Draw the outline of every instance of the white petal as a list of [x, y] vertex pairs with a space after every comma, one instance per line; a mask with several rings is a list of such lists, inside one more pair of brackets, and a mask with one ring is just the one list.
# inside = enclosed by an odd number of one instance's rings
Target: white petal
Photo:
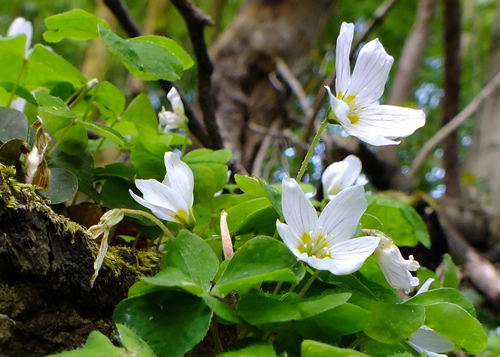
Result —
[[129, 192], [133, 199], [141, 205], [151, 210], [154, 215], [161, 219], [181, 223], [172, 217], [176, 217], [176, 212], [169, 209], [163, 206], [158, 206], [151, 203], [145, 200], [137, 195], [131, 190], [129, 190]]
[[379, 40], [375, 39], [366, 44], [361, 50], [358, 56], [355, 67], [352, 74], [350, 86], [345, 96], [356, 96], [355, 102], [358, 106], [363, 107], [377, 101], [383, 94], [385, 85], [387, 81], [389, 72], [393, 62], [393, 58], [387, 54]]
[[361, 172], [362, 165], [360, 159], [353, 155], [350, 155], [340, 162], [336, 162], [328, 166], [323, 173], [322, 178], [323, 187], [326, 195], [330, 196], [330, 199], [344, 189], [354, 184], [354, 183]]
[[163, 183], [170, 187], [182, 197], [189, 207], [192, 207], [193, 201], [194, 179], [193, 173], [187, 164], [180, 160], [181, 159], [171, 152], [166, 152], [164, 158], [165, 165], [167, 173], [164, 179]]
[[373, 252], [376, 248], [379, 242], [379, 237], [363, 237], [359, 238], [356, 238], [334, 244], [329, 250], [332, 254], [331, 263], [328, 269], [333, 275], [345, 275], [350, 274], [360, 269], [364, 262]]
[[450, 351], [454, 349], [454, 344], [451, 340], [444, 336], [438, 333], [423, 324], [415, 333], [410, 336], [408, 343], [418, 351], [422, 354], [422, 351], [426, 351], [430, 357], [432, 352], [433, 353], [438, 356], [447, 356], [438, 354], [441, 353]]
[[361, 217], [367, 207], [367, 203], [364, 194], [364, 188], [361, 186], [353, 186], [343, 190], [328, 203], [320, 215], [318, 222], [318, 227], [322, 227], [324, 235], [328, 235], [327, 240], [329, 247], [335, 243], [351, 239], [355, 232]]
[[348, 118], [348, 114], [350, 109], [348, 105], [342, 100], [337, 99], [331, 92], [330, 88], [326, 85], [325, 88], [328, 92], [329, 96], [330, 104], [332, 111], [336, 118], [341, 124], [346, 125], [350, 124], [350, 120]]
[[[153, 210], [162, 211], [164, 216], [169, 216], [170, 215], [175, 216], [181, 211], [188, 215], [191, 211], [191, 208], [187, 204], [179, 193], [171, 188], [155, 180], [151, 179], [152, 180], [135, 180], [136, 187], [143, 193], [143, 199], [151, 206], [145, 206]], [[173, 211], [176, 214], [172, 214]]]
[[278, 220], [276, 224], [277, 230], [285, 245], [289, 248], [291, 252], [299, 258], [301, 257], [301, 253], [298, 250], [298, 246], [302, 244], [300, 233], [297, 232], [292, 228], [288, 225], [282, 223]]
[[344, 128], [349, 135], [355, 136], [369, 144], [377, 146], [384, 145], [393, 145], [401, 143], [395, 139], [409, 136], [416, 130], [425, 124], [425, 114], [423, 111], [395, 106], [383, 105], [374, 105], [369, 107], [363, 108], [359, 115], [359, 121], [352, 125], [344, 125]]
[[343, 22], [341, 26], [340, 33], [337, 39], [336, 54], [336, 80], [335, 84], [337, 96], [340, 92], [341, 96], [345, 94], [348, 88], [350, 79], [350, 63], [349, 56], [351, 48], [353, 38], [354, 30], [354, 25], [351, 23], [347, 23]]
[[26, 55], [31, 46], [33, 33], [33, 28], [32, 23], [28, 21], [21, 17], [17, 17], [11, 24], [8, 29], [7, 36], [13, 36], [22, 34], [26, 35], [26, 45], [25, 43]]
[[309, 233], [315, 230], [316, 225], [318, 218], [316, 211], [313, 206], [304, 194], [298, 183], [293, 178], [285, 177], [282, 184], [282, 204], [283, 214], [287, 224], [293, 229], [300, 234]]
[[172, 87], [167, 95], [167, 99], [168, 99], [172, 107], [173, 111], [177, 113], [184, 114], [184, 108], [183, 103], [178, 92], [175, 87]]
[[395, 289], [402, 289], [408, 294], [411, 288], [419, 285], [419, 279], [413, 276], [409, 271], [416, 271], [420, 266], [418, 262], [412, 259], [406, 260], [402, 257], [399, 249], [390, 240], [388, 244], [380, 244], [376, 250], [374, 255], [388, 283]]
[[430, 278], [426, 280], [426, 281], [420, 288], [415, 295], [419, 295], [420, 294], [428, 291], [430, 286], [433, 283], [434, 279], [432, 278]]

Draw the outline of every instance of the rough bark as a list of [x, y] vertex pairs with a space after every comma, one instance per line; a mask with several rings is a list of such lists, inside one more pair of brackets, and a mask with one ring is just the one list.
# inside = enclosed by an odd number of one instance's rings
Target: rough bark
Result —
[[270, 78], [270, 74], [276, 70], [275, 57], [280, 57], [296, 75], [301, 73], [307, 65], [308, 55], [335, 5], [336, 1], [327, 0], [309, 1], [276, 0], [272, 1], [258, 0], [250, 0], [245, 2], [231, 24], [213, 45], [211, 52], [214, 63], [213, 83], [217, 121], [226, 147], [233, 151], [233, 161], [243, 163], [244, 168], [250, 171], [263, 135], [253, 131], [248, 127], [253, 123], [261, 127], [268, 127], [276, 120], [286, 123], [286, 102], [289, 91], [280, 89], [280, 83], [276, 84]]
[[0, 171], [0, 356], [41, 356], [77, 348], [83, 345], [92, 330], [98, 330], [112, 337], [111, 317], [115, 306], [127, 296], [128, 289], [137, 279], [138, 275], [152, 274], [157, 268], [159, 260], [156, 254], [142, 252], [135, 253], [126, 248], [111, 247], [95, 285], [91, 289], [89, 281], [93, 273], [93, 263], [98, 250], [98, 243], [88, 237], [83, 228], [70, 220], [53, 212], [35, 192], [32, 186], [15, 182], [12, 170], [2, 165]]

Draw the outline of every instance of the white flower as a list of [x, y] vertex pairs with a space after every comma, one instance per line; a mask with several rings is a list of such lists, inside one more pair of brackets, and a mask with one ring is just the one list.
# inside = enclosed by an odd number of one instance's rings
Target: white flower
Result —
[[423, 111], [395, 106], [379, 105], [378, 101], [383, 94], [388, 75], [394, 59], [387, 54], [378, 39], [368, 42], [360, 51], [352, 76], [351, 77], [349, 56], [354, 30], [354, 24], [343, 23], [337, 40], [336, 57], [336, 97], [332, 94], [329, 86], [325, 87], [329, 93], [331, 109], [339, 122], [347, 133], [369, 144], [378, 146], [399, 144], [396, 138], [406, 137], [425, 124], [425, 115]]
[[[447, 357], [447, 355], [440, 352], [449, 352], [454, 349], [454, 343], [446, 337], [436, 332], [430, 328], [424, 325], [422, 325], [415, 333], [411, 335], [407, 342], [418, 352], [421, 354], [425, 351], [428, 357]], [[416, 295], [427, 292], [434, 279], [429, 278], [421, 287], [417, 292]]]
[[397, 246], [393, 243], [392, 239], [385, 235], [379, 235], [381, 239], [377, 248], [374, 253], [374, 255], [388, 283], [395, 289], [402, 289], [408, 294], [413, 286], [418, 286], [419, 282], [418, 278], [411, 275], [410, 271], [416, 271], [420, 266], [418, 262], [414, 260], [412, 255], [406, 261], [402, 256], [400, 251]]
[[362, 165], [360, 159], [353, 155], [349, 155], [344, 160], [333, 163], [324, 170], [322, 177], [322, 182], [325, 196], [328, 196], [330, 200], [342, 190], [354, 184], [360, 173]]
[[183, 224], [187, 228], [193, 228], [195, 221], [192, 210], [194, 182], [194, 177], [192, 172], [188, 165], [183, 162], [173, 152], [166, 152], [164, 158], [167, 173], [162, 183], [154, 179], [144, 180], [135, 180], [136, 187], [143, 193], [143, 198], [139, 197], [130, 190], [129, 191], [133, 198], [141, 205], [151, 210], [153, 214], [162, 219]]
[[298, 259], [305, 262], [315, 269], [322, 270], [327, 270], [336, 275], [345, 275], [355, 272], [361, 267], [368, 256], [372, 254], [379, 242], [379, 237], [364, 237], [351, 239], [355, 233], [361, 216], [366, 209], [367, 205], [364, 195], [364, 189], [360, 186], [355, 186], [345, 189], [327, 204], [319, 218], [315, 209], [305, 196], [297, 182], [287, 176], [283, 181], [282, 198], [282, 208], [286, 224], [277, 221], [277, 229], [284, 242]]
[[171, 130], [176, 129], [183, 128], [185, 124], [186, 118], [184, 111], [184, 107], [181, 99], [179, 94], [173, 86], [167, 95], [167, 97], [173, 110], [174, 111], [167, 111], [163, 106], [161, 111], [158, 115], [159, 119], [159, 128], [165, 133]]
[[416, 332], [412, 334], [407, 342], [419, 353], [421, 354], [425, 351], [428, 357], [447, 357], [447, 355], [442, 352], [447, 352], [454, 349], [454, 344], [451, 340], [444, 336], [436, 332], [430, 328], [424, 325], [422, 325]]

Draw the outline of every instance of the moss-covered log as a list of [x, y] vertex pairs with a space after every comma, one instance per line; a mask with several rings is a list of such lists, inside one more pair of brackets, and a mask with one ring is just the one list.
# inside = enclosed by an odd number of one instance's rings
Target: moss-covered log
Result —
[[0, 165], [0, 356], [40, 356], [76, 348], [84, 344], [91, 330], [99, 330], [108, 336], [112, 334], [111, 317], [115, 306], [126, 297], [129, 287], [136, 281], [138, 276], [152, 274], [158, 269], [159, 257], [154, 252], [132, 251], [123, 247], [111, 247], [107, 255], [94, 287], [90, 287], [89, 281], [93, 273], [93, 263], [99, 248], [98, 243], [88, 237], [84, 228], [64, 217], [55, 213], [35, 191], [33, 186], [19, 183], [14, 179], [14, 169]]

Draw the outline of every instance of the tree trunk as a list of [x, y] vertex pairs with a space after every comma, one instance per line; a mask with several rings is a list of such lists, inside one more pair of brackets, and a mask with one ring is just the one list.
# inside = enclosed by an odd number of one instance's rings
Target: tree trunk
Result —
[[260, 127], [269, 128], [274, 121], [286, 122], [287, 117], [286, 102], [289, 93], [282, 84], [273, 79], [276, 68], [275, 58], [279, 57], [289, 66], [296, 77], [306, 68], [308, 56], [337, 1], [327, 0], [305, 1], [281, 0], [248, 0], [243, 5], [231, 24], [213, 45], [211, 53], [214, 64], [213, 84], [217, 122], [226, 148], [233, 150], [233, 161], [242, 163], [246, 171], [251, 171], [252, 164], [264, 134], [250, 130], [251, 124], [256, 124]]
[[13, 170], [0, 164], [0, 356], [40, 356], [78, 348], [84, 344], [91, 331], [98, 330], [111, 337], [112, 333], [111, 317], [115, 306], [126, 297], [130, 286], [136, 281], [139, 275], [153, 274], [159, 266], [159, 258], [157, 254], [145, 252], [133, 252], [126, 248], [111, 247], [93, 289], [89, 282], [93, 272], [93, 264], [99, 248], [98, 243], [89, 238], [82, 227], [64, 217], [54, 213], [34, 191], [33, 186], [17, 183], [13, 177]]

